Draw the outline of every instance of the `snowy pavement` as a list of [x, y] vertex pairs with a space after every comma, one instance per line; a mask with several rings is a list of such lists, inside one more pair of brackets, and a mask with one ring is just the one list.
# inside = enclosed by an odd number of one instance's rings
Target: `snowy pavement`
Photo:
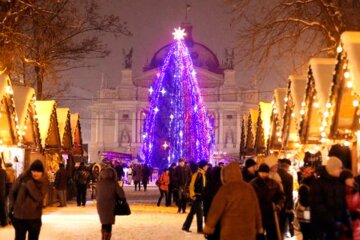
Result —
[[[181, 230], [182, 224], [186, 218], [186, 214], [177, 214], [177, 209], [174, 207], [155, 206], [158, 194], [157, 190], [151, 189], [147, 192], [134, 192], [126, 186], [126, 190], [132, 212], [131, 216], [117, 216], [115, 225], [113, 225], [113, 235], [112, 240], [141, 240], [145, 239], [149, 240], [170, 239], [174, 239], [178, 240], [185, 239], [204, 239], [204, 236], [196, 233], [196, 218], [191, 229], [194, 232], [188, 233]], [[49, 207], [45, 208], [42, 220], [43, 223], [40, 236], [40, 240], [86, 240], [101, 239], [101, 235], [100, 231], [101, 227], [95, 206], [92, 201], [87, 201], [87, 207], [77, 207], [75, 202], [71, 202], [66, 208]], [[10, 240], [14, 239], [14, 230], [12, 226], [8, 226], [4, 228], [0, 228], [0, 240]], [[139, 198], [143, 199], [140, 204], [134, 202], [138, 202]]]
[[[181, 230], [182, 225], [186, 218], [186, 214], [176, 214], [177, 210], [174, 206], [168, 207], [163, 206], [157, 207], [156, 202], [159, 195], [158, 190], [153, 186], [146, 192], [135, 192], [132, 187], [126, 185], [125, 190], [132, 212], [131, 216], [117, 216], [115, 225], [113, 225], [113, 235], [112, 240], [166, 240], [170, 239], [179, 240], [185, 239], [197, 240], [204, 239], [203, 235], [196, 233], [196, 217], [191, 227], [192, 232], [188, 233]], [[40, 240], [94, 240], [101, 239], [101, 235], [100, 231], [101, 227], [95, 206], [93, 201], [87, 201], [87, 207], [77, 207], [75, 202], [70, 202], [66, 208], [49, 207], [45, 208], [42, 220], [43, 223], [40, 236]], [[0, 240], [14, 240], [14, 230], [12, 226], [8, 226], [4, 228], [0, 228]], [[162, 204], [164, 206], [164, 198]]]

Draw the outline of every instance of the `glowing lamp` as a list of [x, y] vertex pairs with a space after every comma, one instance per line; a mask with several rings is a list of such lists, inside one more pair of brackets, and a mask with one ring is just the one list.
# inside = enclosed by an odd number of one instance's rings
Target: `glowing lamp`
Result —
[[327, 108], [331, 108], [331, 103], [329, 102], [327, 102], [326, 105]]
[[350, 72], [349, 71], [345, 71], [344, 76], [346, 79], [350, 78]]
[[356, 107], [360, 106], [359, 105], [359, 101], [358, 100], [354, 100], [353, 102], [353, 106]]
[[338, 46], [337, 49], [337, 53], [341, 53], [343, 50], [341, 46]]
[[352, 81], [347, 81], [346, 85], [347, 87], [348, 88], [352, 88], [352, 84], [353, 86]]

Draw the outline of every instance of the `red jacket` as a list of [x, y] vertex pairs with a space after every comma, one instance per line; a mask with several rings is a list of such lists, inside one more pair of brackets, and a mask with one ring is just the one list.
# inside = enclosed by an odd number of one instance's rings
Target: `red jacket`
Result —
[[[359, 192], [353, 193], [351, 188], [347, 187], [346, 188], [346, 199], [347, 207], [348, 209], [351, 213], [356, 212], [360, 213], [360, 197]], [[358, 216], [357, 218], [353, 219], [352, 218], [353, 235], [353, 239], [356, 240], [360, 240], [360, 220]]]
[[159, 180], [160, 182], [160, 190], [167, 191], [169, 190], [169, 186], [170, 180], [169, 173], [168, 175], [165, 171], [164, 173], [162, 173]]

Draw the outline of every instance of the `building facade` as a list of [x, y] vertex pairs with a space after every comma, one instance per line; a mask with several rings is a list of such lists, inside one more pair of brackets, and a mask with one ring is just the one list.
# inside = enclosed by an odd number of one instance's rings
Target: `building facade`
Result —
[[[102, 160], [102, 152], [107, 151], [119, 152], [131, 154], [134, 159], [141, 150], [143, 126], [148, 105], [149, 89], [164, 61], [170, 44], [168, 44], [158, 50], [154, 55], [151, 61], [143, 70], [140, 76], [134, 77], [131, 68], [132, 63], [130, 54], [126, 57], [121, 79], [116, 88], [111, 89], [104, 87], [103, 79], [97, 98], [90, 107], [91, 115], [91, 140], [89, 146], [90, 160], [94, 162]], [[220, 66], [217, 56], [206, 46], [193, 40], [191, 35], [192, 29], [190, 24], [182, 24], [188, 34], [185, 41], [189, 49], [197, 75], [197, 79], [204, 102], [209, 114], [215, 121], [215, 140], [216, 144], [213, 156], [214, 163], [222, 158], [237, 159], [239, 154], [241, 130], [241, 121], [243, 114], [253, 107], [257, 107], [258, 100], [258, 91], [255, 85], [245, 89], [239, 87], [236, 78], [236, 73], [233, 69], [233, 56], [228, 55], [224, 66]]]

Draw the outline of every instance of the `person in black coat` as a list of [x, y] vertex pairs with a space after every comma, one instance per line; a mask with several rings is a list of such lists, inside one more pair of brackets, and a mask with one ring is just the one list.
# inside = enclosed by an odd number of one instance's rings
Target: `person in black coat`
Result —
[[243, 178], [244, 181], [249, 183], [252, 180], [257, 177], [256, 168], [256, 164], [255, 160], [250, 158], [246, 160], [245, 165], [242, 172]]
[[[221, 167], [217, 166], [214, 167], [208, 168], [206, 172], [206, 180], [207, 182], [205, 187], [203, 191], [203, 209], [205, 220], [206, 221], [211, 204], [215, 196], [219, 189], [222, 185], [221, 178]], [[207, 240], [216, 240], [220, 239], [220, 224], [218, 223], [215, 229], [215, 230], [214, 234], [210, 235], [209, 234]]]
[[146, 190], [147, 192], [147, 186], [149, 181], [150, 173], [150, 169], [147, 164], [144, 164], [142, 167], [142, 184], [145, 192]]
[[284, 208], [280, 213], [280, 223], [279, 221], [281, 231], [284, 236], [285, 230], [287, 225], [292, 238], [294, 235], [294, 229], [293, 224], [294, 216], [293, 211], [294, 207], [293, 196], [293, 177], [289, 172], [291, 164], [291, 161], [288, 159], [279, 159], [278, 164], [278, 171], [277, 171], [281, 179], [282, 184], [285, 195], [285, 204]]
[[170, 206], [173, 198], [173, 200], [177, 205], [178, 203], [178, 185], [175, 172], [176, 166], [176, 164], [174, 163], [172, 163], [169, 168], [169, 172], [170, 180], [168, 196], [168, 201], [167, 205]]
[[285, 199], [285, 195], [279, 183], [274, 180], [269, 178], [270, 167], [264, 163], [259, 166], [258, 173], [259, 176], [252, 180], [250, 183], [254, 188], [258, 198], [261, 211], [263, 226], [265, 230], [267, 240], [278, 240], [276, 225], [275, 214], [279, 213], [284, 206]]
[[310, 189], [314, 182], [315, 181], [314, 170], [311, 166], [304, 166], [301, 170], [301, 181], [299, 181], [298, 200], [295, 210], [297, 219], [300, 225], [300, 230], [302, 234], [304, 240], [312, 240], [314, 235], [311, 222], [310, 215]]
[[325, 167], [320, 173], [320, 177], [316, 179], [310, 189], [310, 206], [311, 220], [314, 229], [317, 235], [317, 239], [335, 240], [340, 239], [342, 234], [344, 233], [344, 229], [349, 229], [350, 227], [349, 217], [346, 208], [346, 197], [345, 184], [341, 182], [339, 177], [342, 170], [343, 165], [340, 159], [336, 157], [330, 157]]
[[179, 212], [185, 213], [186, 209], [186, 204], [188, 200], [189, 196], [189, 186], [192, 174], [189, 166], [187, 166], [184, 159], [180, 159], [179, 161], [179, 165], [175, 168], [175, 177], [177, 181], [178, 193], [178, 213], [181, 213]]
[[66, 198], [67, 194], [66, 193], [68, 180], [68, 176], [67, 172], [64, 167], [64, 164], [62, 163], [59, 164], [59, 169], [56, 173], [54, 185], [55, 185], [55, 189], [57, 190], [57, 193], [59, 201], [59, 206], [57, 207], [65, 207], [66, 205]]
[[5, 204], [6, 196], [6, 185], [8, 181], [6, 171], [2, 168], [1, 159], [0, 160], [0, 222], [1, 226], [5, 226], [8, 224], [7, 221], [6, 208]]

